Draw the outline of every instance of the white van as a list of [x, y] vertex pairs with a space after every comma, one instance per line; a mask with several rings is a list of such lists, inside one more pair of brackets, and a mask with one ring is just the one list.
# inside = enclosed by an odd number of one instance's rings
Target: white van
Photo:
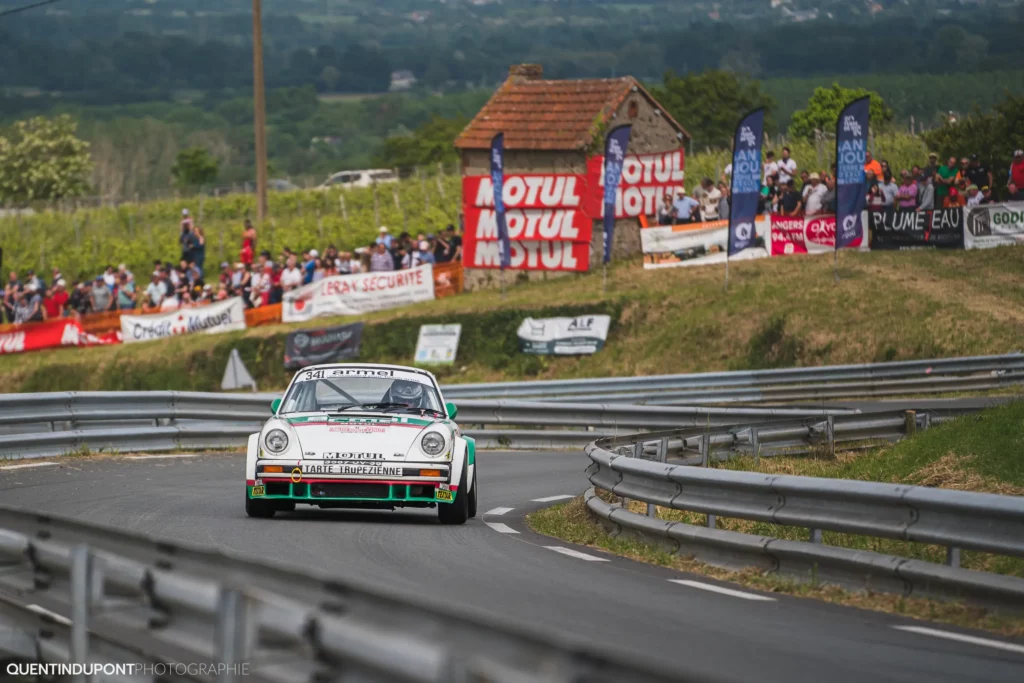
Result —
[[319, 186], [319, 189], [326, 189], [339, 186], [350, 188], [363, 188], [371, 186], [375, 182], [379, 184], [398, 182], [398, 176], [393, 170], [383, 169], [370, 169], [368, 170], [354, 170], [337, 172], [333, 174]]

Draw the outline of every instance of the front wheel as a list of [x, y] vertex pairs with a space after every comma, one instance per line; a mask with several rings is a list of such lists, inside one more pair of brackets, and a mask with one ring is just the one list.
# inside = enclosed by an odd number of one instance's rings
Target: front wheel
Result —
[[264, 500], [255, 500], [249, 497], [247, 491], [245, 503], [245, 511], [248, 516], [254, 518], [272, 518], [276, 511], [275, 507], [273, 502]]
[[[460, 525], [465, 523], [469, 517], [469, 502], [470, 492], [466, 490], [460, 490], [456, 492], [455, 499], [452, 503], [448, 504], [442, 503], [438, 503], [438, 517], [441, 524], [448, 525]], [[464, 459], [460, 483], [464, 486], [468, 478], [467, 473], [467, 466]]]

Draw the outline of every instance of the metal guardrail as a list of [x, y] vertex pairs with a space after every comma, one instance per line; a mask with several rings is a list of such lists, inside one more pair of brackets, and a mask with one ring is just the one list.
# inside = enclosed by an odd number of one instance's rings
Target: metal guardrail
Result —
[[444, 393], [449, 399], [527, 397], [546, 400], [631, 402], [692, 404], [700, 402], [722, 403], [732, 401], [797, 400], [813, 400], [825, 398], [847, 398], [986, 390], [1024, 381], [1024, 354], [1015, 353], [1006, 355], [767, 370], [665, 375], [634, 377], [489, 383], [444, 386]]
[[[1024, 498], [893, 484], [747, 472], [708, 468], [708, 462], [741, 454], [770, 455], [793, 449], [835, 446], [836, 442], [897, 437], [933, 422], [927, 416], [912, 413], [832, 418], [820, 424], [747, 425], [695, 434], [691, 429], [598, 439], [585, 449], [592, 462], [587, 474], [593, 487], [585, 495], [587, 507], [617, 533], [629, 533], [670, 546], [674, 550], [712, 564], [729, 567], [753, 566], [794, 576], [905, 594], [967, 599], [998, 608], [1024, 609], [1024, 579], [960, 568], [960, 549], [1024, 557]], [[946, 564], [822, 544], [822, 530], [947, 547]], [[795, 541], [716, 528], [718, 516], [808, 529], [808, 541]], [[706, 527], [658, 518], [656, 506], [706, 515]], [[648, 504], [646, 516], [600, 498], [596, 489]]]
[[[184, 392], [61, 392], [53, 393], [0, 395], [0, 458], [46, 457], [84, 450], [134, 452], [243, 446], [249, 434], [259, 430], [270, 415], [269, 404], [278, 394], [228, 394]], [[466, 400], [459, 400], [459, 421], [482, 447], [544, 448], [549, 447], [581, 447], [598, 436], [613, 434], [621, 430], [730, 425], [740, 421], [809, 418], [821, 419], [830, 414], [852, 414], [849, 410], [828, 411], [814, 408], [666, 407], [603, 404], [549, 403], [508, 400]]]
[[663, 673], [625, 653], [599, 651], [581, 639], [513, 621], [478, 615], [418, 596], [403, 596], [331, 574], [304, 571], [70, 520], [0, 506], [0, 654], [29, 661], [109, 665], [110, 675], [93, 676], [91, 680], [258, 682], [321, 680], [347, 682], [470, 683], [474, 681], [505, 683], [592, 681], [596, 683], [696, 681], [684, 672]]

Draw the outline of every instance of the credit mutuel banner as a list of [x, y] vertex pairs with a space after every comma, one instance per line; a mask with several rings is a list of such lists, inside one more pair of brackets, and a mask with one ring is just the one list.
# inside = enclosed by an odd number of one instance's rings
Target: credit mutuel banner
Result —
[[183, 335], [201, 333], [212, 334], [246, 329], [244, 306], [239, 296], [223, 301], [193, 308], [184, 308], [167, 313], [151, 315], [122, 315], [120, 319], [123, 343], [131, 343]]

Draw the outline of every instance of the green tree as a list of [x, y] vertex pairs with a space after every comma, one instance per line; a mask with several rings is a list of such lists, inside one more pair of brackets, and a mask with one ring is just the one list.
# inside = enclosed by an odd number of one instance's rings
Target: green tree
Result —
[[22, 203], [34, 200], [48, 200], [84, 195], [89, 188], [88, 176], [92, 167], [88, 143], [76, 137], [77, 124], [70, 116], [63, 115], [52, 118], [38, 117], [16, 122], [0, 138], [0, 200]]
[[870, 126], [881, 127], [890, 123], [893, 118], [893, 112], [878, 93], [861, 88], [854, 89], [844, 88], [834, 82], [831, 88], [816, 88], [810, 99], [806, 108], [794, 113], [789, 131], [791, 136], [798, 137], [813, 138], [817, 129], [826, 132], [834, 131], [840, 113], [845, 106], [864, 96], [870, 96]]
[[666, 109], [693, 137], [694, 142], [699, 145], [730, 146], [739, 119], [747, 112], [762, 106], [766, 108], [766, 131], [774, 130], [774, 123], [770, 115], [775, 106], [774, 100], [763, 92], [757, 82], [744, 79], [731, 71], [709, 70], [701, 73], [690, 73], [684, 76], [677, 76], [671, 72], [665, 74], [662, 86], [653, 88], [652, 94]]
[[195, 188], [211, 184], [216, 180], [219, 172], [219, 162], [205, 149], [201, 147], [191, 147], [181, 150], [178, 154], [175, 162], [171, 169], [171, 174], [175, 181], [175, 184], [182, 188]]
[[395, 167], [404, 168], [434, 164], [438, 162], [450, 162], [457, 157], [453, 144], [454, 140], [467, 124], [466, 118], [449, 119], [436, 117], [408, 134], [389, 137], [384, 143], [383, 148], [376, 158], [376, 163], [382, 167], [391, 168]]

